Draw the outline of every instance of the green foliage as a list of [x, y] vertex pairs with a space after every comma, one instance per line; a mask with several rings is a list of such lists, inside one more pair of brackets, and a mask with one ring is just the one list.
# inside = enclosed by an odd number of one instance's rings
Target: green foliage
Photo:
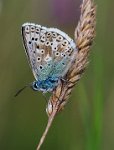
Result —
[[[113, 54], [114, 43], [113, 41], [114, 29], [113, 31], [114, 21], [113, 17], [114, 11], [113, 7], [114, 1], [111, 0], [97, 1], [97, 19], [96, 38], [90, 56], [90, 64], [83, 77], [79, 82], [73, 92], [70, 100], [65, 108], [65, 110], [59, 114], [56, 118], [44, 144], [41, 149], [68, 150], [108, 150], [114, 150], [114, 128], [113, 130], [114, 123], [113, 119], [114, 111], [113, 107], [114, 103], [114, 80], [113, 78], [114, 74], [113, 65], [114, 61]], [[21, 25], [25, 22], [29, 21], [39, 23], [39, 21], [42, 25], [53, 26], [54, 22], [50, 17], [48, 13], [50, 9], [48, 1], [33, 1], [27, 0], [23, 1], [13, 0], [7, 1], [0, 1], [0, 66], [1, 71], [0, 76], [0, 150], [34, 150], [39, 140], [47, 122], [47, 117], [45, 111], [46, 102], [41, 93], [37, 92], [36, 93], [29, 89], [24, 90], [17, 98], [13, 97], [17, 90], [33, 80], [32, 74], [27, 62], [21, 40]], [[69, 31], [70, 27], [66, 25], [63, 29], [73, 34], [74, 30]], [[44, 5], [47, 8], [42, 11], [45, 13], [41, 13]]]

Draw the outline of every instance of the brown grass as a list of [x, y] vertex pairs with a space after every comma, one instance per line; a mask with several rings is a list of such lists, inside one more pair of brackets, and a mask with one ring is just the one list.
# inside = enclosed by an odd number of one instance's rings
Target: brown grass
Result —
[[95, 32], [96, 16], [96, 7], [93, 2], [92, 0], [83, 0], [83, 2], [81, 6], [81, 14], [80, 19], [74, 34], [75, 38], [75, 42], [78, 50], [78, 53], [77, 53], [74, 61], [71, 67], [66, 75], [66, 81], [61, 80], [61, 82], [55, 90], [54, 90], [52, 95], [49, 100], [46, 110], [47, 113], [49, 118], [47, 126], [44, 132], [38, 145], [37, 150], [39, 150], [44, 141], [45, 138], [51, 125], [53, 120], [55, 117], [56, 113], [63, 109], [68, 100], [70, 94], [74, 86], [81, 77], [85, 70], [88, 63], [88, 55], [90, 51], [90, 48], [93, 42], [93, 40], [95, 36]]

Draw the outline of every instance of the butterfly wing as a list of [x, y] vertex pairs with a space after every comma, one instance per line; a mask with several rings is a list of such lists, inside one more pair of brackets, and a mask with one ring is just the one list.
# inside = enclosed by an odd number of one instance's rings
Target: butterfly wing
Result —
[[73, 41], [67, 34], [63, 32], [58, 29], [52, 28], [51, 28], [48, 30], [57, 35], [53, 41], [53, 46], [52, 48], [54, 60], [53, 61], [53, 69], [51, 73], [51, 76], [56, 77], [63, 77], [67, 72], [71, 65], [73, 61], [75, 56], [77, 55], [75, 55], [77, 52], [76, 45]]
[[33, 73], [36, 80], [46, 80], [49, 76], [56, 77], [64, 76], [71, 65], [71, 63], [74, 58], [74, 54], [76, 51], [76, 46], [72, 39], [66, 34], [58, 29], [53, 28], [49, 28], [43, 27], [42, 26], [30, 23], [25, 23], [27, 24], [23, 24], [22, 28], [22, 32], [23, 40], [26, 51], [27, 57]]

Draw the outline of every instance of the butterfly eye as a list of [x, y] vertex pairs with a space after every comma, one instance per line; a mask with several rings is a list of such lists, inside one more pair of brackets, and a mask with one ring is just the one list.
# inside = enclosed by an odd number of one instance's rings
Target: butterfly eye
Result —
[[41, 71], [43, 68], [43, 66], [41, 65], [39, 67]]
[[53, 47], [52, 49], [53, 51], [57, 51], [57, 47]]
[[72, 50], [71, 48], [67, 50], [68, 55], [69, 54], [73, 51]]
[[56, 51], [55, 56], [59, 56], [60, 54], [61, 53], [57, 52]]
[[38, 44], [36, 47], [38, 50], [40, 48]]
[[34, 32], [35, 29], [34, 26], [31, 26], [31, 32]]
[[41, 53], [41, 54], [45, 54], [43, 53], [45, 52], [42, 48]]
[[45, 41], [45, 36], [44, 34], [41, 38], [41, 42], [44, 43]]
[[39, 38], [35, 38], [35, 41], [39, 40], [37, 39]]
[[41, 38], [42, 40], [45, 39], [45, 38], [44, 34]]
[[62, 58], [64, 54], [62, 52], [61, 54]]
[[53, 43], [53, 42], [51, 42], [50, 44], [52, 47]]
[[70, 50], [68, 50], [67, 52], [69, 55], [70, 51]]
[[39, 58], [38, 56], [37, 61], [40, 62], [41, 60], [40, 56]]
[[40, 29], [38, 28], [35, 29], [37, 30], [35, 31], [40, 32]]
[[34, 30], [35, 29], [34, 26], [31, 26], [31, 30]]
[[36, 27], [36, 34], [39, 34], [40, 32], [40, 28]]
[[66, 55], [63, 53], [61, 53], [61, 57], [65, 57]]
[[57, 37], [57, 33], [52, 33], [53, 37], [56, 38]]
[[73, 51], [71, 47], [70, 50], [69, 48], [67, 52], [70, 53]]
[[33, 42], [30, 41], [27, 43], [31, 44]]
[[66, 40], [64, 40], [63, 43], [65, 46], [68, 45], [68, 41]]
[[47, 32], [46, 36], [47, 34], [47, 38], [49, 38], [51, 36], [51, 32]]
[[25, 32], [28, 33], [29, 33], [29, 26], [25, 26]]
[[44, 45], [49, 46], [50, 44], [50, 42], [48, 41], [44, 43], [46, 44]]
[[34, 37], [32, 37], [32, 41], [34, 41]]
[[57, 38], [58, 41], [62, 41], [63, 39], [63, 38], [60, 34]]

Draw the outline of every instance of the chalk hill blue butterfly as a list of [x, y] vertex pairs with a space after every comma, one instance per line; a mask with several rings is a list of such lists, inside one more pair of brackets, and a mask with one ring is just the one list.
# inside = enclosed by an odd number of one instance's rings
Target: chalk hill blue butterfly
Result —
[[43, 27], [43, 26], [32, 23], [26, 23], [22, 25], [22, 34], [24, 45], [29, 63], [33, 73], [35, 80], [32, 84], [32, 88], [37, 91], [48, 92], [52, 92], [54, 89], [59, 83], [62, 78], [63, 80], [65, 76], [71, 66], [75, 56], [74, 54], [77, 52], [76, 45], [72, 39], [65, 33], [55, 28], [51, 28]]

